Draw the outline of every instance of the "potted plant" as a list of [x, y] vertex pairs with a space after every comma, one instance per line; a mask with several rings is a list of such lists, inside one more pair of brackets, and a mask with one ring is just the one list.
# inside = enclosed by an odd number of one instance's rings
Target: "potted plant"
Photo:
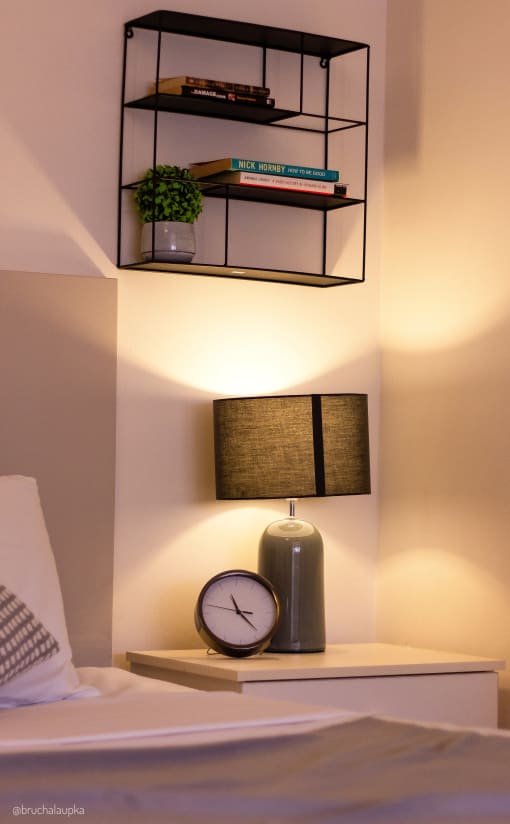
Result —
[[143, 224], [142, 233], [142, 256], [147, 260], [178, 262], [187, 263], [191, 261], [195, 252], [194, 222], [203, 209], [203, 197], [201, 189], [189, 171], [178, 166], [164, 165], [157, 165], [146, 170], [134, 192], [135, 207]]

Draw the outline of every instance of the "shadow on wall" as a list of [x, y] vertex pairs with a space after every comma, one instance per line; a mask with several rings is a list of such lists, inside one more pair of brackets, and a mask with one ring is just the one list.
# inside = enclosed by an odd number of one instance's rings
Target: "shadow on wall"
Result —
[[[423, 0], [387, 0], [387, 51], [394, 59], [387, 61], [386, 88], [391, 90], [391, 94], [387, 95], [385, 118], [390, 122], [400, 122], [401, 128], [392, 130], [390, 139], [386, 138], [385, 149], [385, 163], [390, 163], [394, 160], [401, 164], [408, 157], [413, 160], [419, 153], [419, 142], [422, 131], [421, 102], [422, 85], [423, 33]], [[405, 119], [400, 116], [401, 111], [405, 111]]]
[[73, 277], [0, 271], [0, 373], [2, 377], [2, 423], [0, 429], [0, 473], [5, 474], [24, 474], [37, 479], [48, 529], [59, 571], [70, 638], [76, 665], [109, 664], [111, 653], [112, 556], [114, 523], [116, 345], [116, 282], [110, 279]]
[[[86, 221], [83, 186], [76, 193], [65, 191], [71, 180], [76, 187], [75, 175], [68, 174], [62, 183], [63, 191], [59, 190], [57, 182], [61, 171], [61, 158], [59, 152], [52, 149], [56, 170], [52, 170], [49, 159], [38, 159], [40, 146], [32, 147], [30, 143], [34, 129], [8, 126], [6, 109], [0, 127], [0, 144], [3, 158], [7, 159], [1, 168], [5, 209], [0, 221], [0, 239], [4, 269], [28, 270], [34, 268], [34, 255], [36, 255], [37, 270], [63, 274], [71, 273], [92, 276], [114, 276], [117, 271], [113, 263], [113, 254], [108, 258], [96, 239], [104, 233], [104, 228], [88, 230]], [[106, 228], [109, 232], [113, 243], [115, 214], [112, 209]], [[94, 175], [87, 175], [87, 186], [94, 185]]]
[[[507, 547], [510, 528], [510, 427], [508, 415], [510, 404], [510, 324], [504, 322], [477, 337], [442, 350], [421, 352], [387, 351], [384, 359], [381, 434], [381, 549], [380, 554], [378, 636], [387, 641], [439, 648], [510, 660], [510, 554]], [[510, 673], [501, 674], [501, 723], [510, 727]]]

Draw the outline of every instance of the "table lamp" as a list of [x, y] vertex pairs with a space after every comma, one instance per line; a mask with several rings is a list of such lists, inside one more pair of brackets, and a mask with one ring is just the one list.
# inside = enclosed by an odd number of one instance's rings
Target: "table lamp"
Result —
[[314, 525], [298, 519], [295, 514], [295, 502], [297, 498], [365, 494], [370, 493], [370, 473], [367, 396], [363, 394], [310, 394], [298, 395], [218, 399], [213, 402], [214, 422], [216, 496], [218, 500], [286, 498], [290, 503], [289, 517], [269, 524], [260, 539], [258, 571], [273, 584], [280, 602], [280, 625], [268, 649], [280, 652], [319, 652], [325, 649], [323, 546], [321, 535]]

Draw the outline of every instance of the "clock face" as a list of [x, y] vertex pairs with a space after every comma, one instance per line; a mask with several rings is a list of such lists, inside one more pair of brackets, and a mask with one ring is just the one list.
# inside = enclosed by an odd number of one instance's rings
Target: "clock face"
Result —
[[199, 595], [195, 615], [197, 628], [202, 638], [216, 651], [235, 656], [243, 656], [261, 652], [269, 643], [276, 630], [279, 612], [278, 602], [271, 584], [263, 577], [255, 573], [242, 570], [233, 570], [218, 574], [206, 584]]

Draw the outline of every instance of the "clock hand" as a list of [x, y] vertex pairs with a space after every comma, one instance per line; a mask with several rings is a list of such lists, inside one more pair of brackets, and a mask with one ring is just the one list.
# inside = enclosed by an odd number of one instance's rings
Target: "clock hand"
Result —
[[244, 620], [255, 630], [257, 629], [255, 625], [248, 619], [244, 613], [245, 612], [240, 611], [239, 613], [240, 617]]
[[[232, 593], [230, 596], [235, 608], [236, 613], [248, 623], [252, 628], [256, 630], [257, 629], [255, 625], [247, 618], [244, 612], [239, 607]], [[252, 614], [254, 613], [249, 613]]]
[[225, 610], [237, 612], [239, 614], [247, 614], [251, 615], [254, 613], [251, 611], [239, 610], [232, 608], [219, 605], [212, 604], [208, 604], [208, 606]]
[[230, 596], [235, 608], [235, 612], [236, 610], [237, 614], [241, 614], [241, 610], [240, 610], [238, 605], [232, 593], [231, 592]]

